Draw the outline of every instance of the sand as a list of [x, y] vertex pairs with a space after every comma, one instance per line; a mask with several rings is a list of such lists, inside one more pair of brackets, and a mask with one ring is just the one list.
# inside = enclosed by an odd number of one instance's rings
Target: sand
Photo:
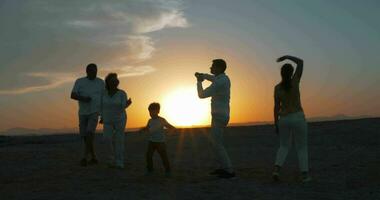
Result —
[[282, 182], [276, 183], [271, 182], [271, 172], [278, 142], [272, 126], [229, 127], [225, 135], [225, 141], [238, 177], [232, 180], [220, 179], [207, 175], [214, 167], [213, 157], [208, 140], [208, 129], [187, 129], [168, 135], [167, 142], [169, 156], [173, 170], [173, 177], [165, 178], [161, 161], [156, 153], [154, 161], [156, 172], [152, 177], [144, 177], [145, 165], [145, 153], [147, 145], [147, 135], [132, 132], [126, 134], [126, 170], [109, 169], [104, 162], [105, 156], [105, 145], [100, 134], [96, 136], [96, 148], [100, 163], [94, 166], [83, 167], [79, 166], [81, 143], [78, 134], [20, 137], [0, 137], [0, 200], [17, 199], [168, 199], [291, 199], [380, 199], [380, 118], [357, 120], [309, 123], [309, 147], [311, 171], [314, 181], [303, 185], [299, 180], [298, 162], [294, 148], [290, 153], [283, 169]]

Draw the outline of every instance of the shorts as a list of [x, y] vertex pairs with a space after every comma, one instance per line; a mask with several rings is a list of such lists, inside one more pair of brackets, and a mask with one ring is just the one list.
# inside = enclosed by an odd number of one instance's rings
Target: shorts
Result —
[[79, 115], [79, 128], [80, 136], [84, 137], [93, 135], [95, 133], [98, 122], [99, 113], [93, 113], [91, 114], [83, 115]]

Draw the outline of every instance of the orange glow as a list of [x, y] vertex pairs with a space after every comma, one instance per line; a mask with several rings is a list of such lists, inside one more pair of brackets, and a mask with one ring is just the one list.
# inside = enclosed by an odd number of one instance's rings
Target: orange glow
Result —
[[203, 125], [207, 124], [210, 111], [210, 106], [208, 100], [203, 100], [199, 99], [197, 95], [196, 88], [192, 87], [183, 87], [185, 88], [180, 88], [170, 93], [163, 98], [161, 112], [164, 117], [171, 123], [176, 126], [182, 126], [180, 127], [186, 126]]

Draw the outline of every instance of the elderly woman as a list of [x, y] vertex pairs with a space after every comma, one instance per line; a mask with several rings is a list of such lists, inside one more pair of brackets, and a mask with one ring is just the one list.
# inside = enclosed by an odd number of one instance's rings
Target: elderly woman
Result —
[[106, 141], [109, 147], [110, 160], [109, 165], [113, 168], [124, 169], [124, 133], [126, 125], [127, 117], [125, 109], [131, 104], [131, 99], [127, 99], [127, 95], [125, 91], [118, 89], [119, 81], [116, 73], [109, 73], [105, 79], [105, 85], [106, 89], [102, 96], [101, 107], [101, 121], [104, 125], [103, 130], [103, 134]]

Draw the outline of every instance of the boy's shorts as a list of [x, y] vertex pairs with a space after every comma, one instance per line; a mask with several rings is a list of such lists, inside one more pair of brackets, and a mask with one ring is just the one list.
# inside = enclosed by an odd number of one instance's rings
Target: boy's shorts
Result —
[[79, 122], [80, 136], [84, 137], [93, 135], [95, 133], [98, 122], [99, 113], [93, 113], [92, 114], [84, 115], [79, 115]]

